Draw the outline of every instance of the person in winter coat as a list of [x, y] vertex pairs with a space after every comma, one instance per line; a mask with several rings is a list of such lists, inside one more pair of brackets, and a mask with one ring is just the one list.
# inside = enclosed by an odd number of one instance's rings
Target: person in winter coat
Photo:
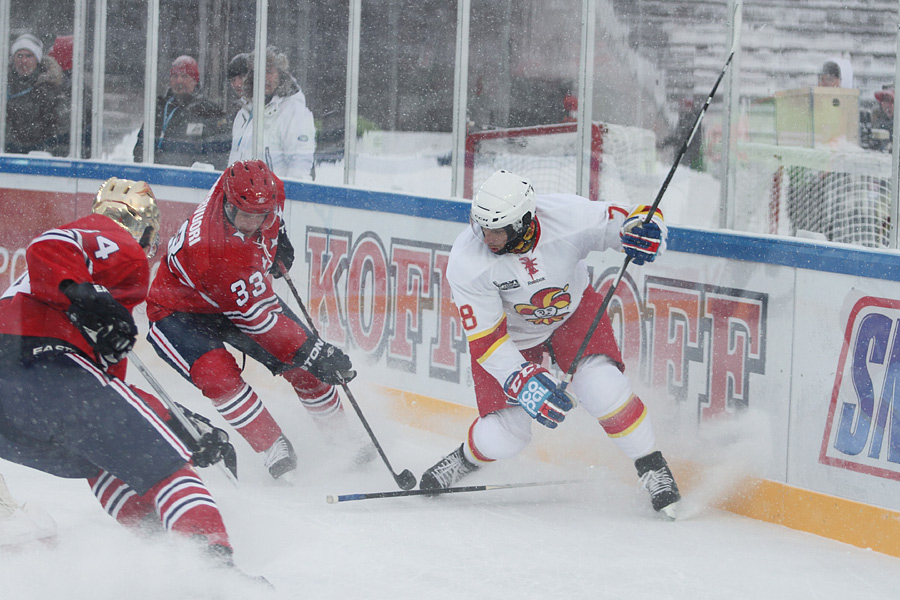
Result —
[[8, 79], [8, 92], [5, 152], [26, 154], [32, 151], [52, 151], [55, 146], [55, 137], [59, 129], [60, 105], [63, 92], [63, 73], [59, 65], [52, 57], [44, 55], [42, 41], [31, 34], [23, 34], [14, 41], [10, 50], [11, 58]]
[[226, 74], [233, 92], [235, 96], [233, 101], [229, 103], [229, 114], [232, 115], [230, 121], [233, 122], [234, 116], [244, 107], [245, 103], [243, 95], [243, 83], [247, 76], [250, 70], [250, 53], [240, 53], [231, 58], [227, 67]]
[[[156, 126], [154, 163], [189, 167], [195, 162], [211, 163], [219, 170], [224, 169], [229, 145], [227, 126], [227, 117], [219, 107], [205, 98], [199, 91], [200, 78], [198, 65], [195, 59], [185, 55], [175, 59], [170, 70], [170, 86], [165, 95], [158, 97], [156, 111]], [[135, 162], [141, 162], [143, 158], [144, 132], [143, 127], [139, 133], [133, 152]]]
[[[279, 178], [314, 180], [314, 156], [316, 145], [316, 132], [313, 114], [306, 105], [305, 97], [295, 79], [289, 74], [287, 57], [271, 45], [267, 50], [265, 82], [265, 104], [263, 130], [264, 149], [262, 156], [256, 157], [264, 161]], [[235, 117], [232, 129], [232, 142], [228, 163], [253, 159], [253, 109], [252, 102], [254, 73], [252, 69], [244, 80], [243, 89], [245, 104]], [[254, 62], [251, 54], [250, 62], [251, 68]]]

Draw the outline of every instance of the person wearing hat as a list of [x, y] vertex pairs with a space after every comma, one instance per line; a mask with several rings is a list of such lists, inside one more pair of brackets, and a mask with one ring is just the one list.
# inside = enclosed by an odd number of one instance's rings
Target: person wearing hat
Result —
[[233, 122], [234, 116], [244, 107], [245, 103], [243, 96], [243, 83], [249, 73], [251, 67], [249, 53], [240, 53], [231, 58], [227, 66], [226, 74], [232, 89], [237, 97], [230, 104], [231, 110], [230, 112], [231, 118], [229, 122]]
[[871, 112], [871, 138], [868, 145], [870, 149], [878, 150], [884, 152], [891, 152], [892, 143], [894, 102], [894, 91], [893, 87], [886, 87], [886, 88], [875, 92], [874, 96], [878, 104]]
[[5, 151], [11, 153], [28, 153], [32, 151], [52, 151], [55, 146], [55, 137], [58, 131], [60, 108], [63, 91], [63, 74], [59, 64], [51, 57], [44, 54], [42, 41], [34, 35], [27, 33], [19, 36], [12, 44], [10, 50], [10, 66], [8, 76], [8, 95], [6, 119], [6, 138]]
[[[316, 129], [313, 114], [307, 106], [304, 95], [297, 82], [289, 72], [288, 57], [273, 46], [268, 46], [266, 54], [266, 71], [264, 75], [264, 108], [263, 135], [264, 149], [261, 158], [278, 177], [306, 180], [315, 180], [314, 159], [316, 147]], [[244, 81], [242, 91], [245, 104], [237, 113], [232, 126], [232, 142], [228, 163], [255, 158], [253, 150], [253, 108], [252, 103], [254, 74], [252, 54], [248, 60], [251, 69]]]
[[823, 64], [819, 71], [817, 81], [817, 86], [824, 87], [853, 88], [853, 71], [852, 66], [849, 60], [845, 58], [835, 56], [827, 59]]
[[[189, 167], [196, 162], [211, 163], [217, 169], [225, 169], [229, 146], [228, 119], [222, 110], [200, 93], [200, 76], [197, 61], [188, 55], [176, 57], [170, 68], [170, 85], [165, 94], [157, 98], [154, 163]], [[133, 153], [135, 162], [142, 162], [144, 147], [144, 128], [140, 129]]]
[[834, 61], [828, 61], [823, 64], [818, 76], [818, 87], [840, 87], [841, 81], [841, 74], [840, 67]]
[[[50, 151], [55, 155], [63, 156], [68, 154], [70, 141], [71, 103], [73, 68], [74, 35], [57, 35], [46, 55], [52, 57], [58, 64], [62, 71], [63, 79], [59, 109], [59, 126], [56, 138], [56, 146]], [[90, 158], [92, 129], [92, 92], [89, 86], [83, 88], [82, 137], [81, 158]]]

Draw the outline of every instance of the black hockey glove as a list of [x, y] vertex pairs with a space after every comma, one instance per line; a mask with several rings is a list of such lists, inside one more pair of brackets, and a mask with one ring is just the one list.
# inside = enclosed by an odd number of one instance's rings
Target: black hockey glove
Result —
[[290, 270], [294, 261], [295, 255], [294, 249], [287, 235], [283, 221], [279, 231], [277, 246], [274, 263], [270, 271], [274, 278], [279, 278], [283, 276], [282, 267], [287, 271]]
[[237, 462], [236, 451], [230, 442], [227, 432], [213, 425], [205, 416], [193, 412], [179, 404], [178, 407], [194, 427], [201, 438], [197, 441], [194, 435], [186, 431], [184, 427], [178, 419], [174, 418], [167, 424], [192, 451], [192, 463], [199, 468], [209, 467], [221, 461], [225, 461], [225, 465], [237, 478]]
[[113, 364], [121, 361], [134, 346], [138, 331], [133, 318], [129, 311], [113, 297], [105, 287], [92, 283], [74, 283], [71, 279], [60, 283], [60, 291], [72, 302], [66, 312], [69, 319], [79, 330], [88, 342], [107, 363]]
[[321, 381], [330, 385], [338, 385], [349, 382], [358, 374], [353, 370], [350, 358], [339, 349], [316, 336], [310, 335], [295, 355], [293, 364], [308, 371]]

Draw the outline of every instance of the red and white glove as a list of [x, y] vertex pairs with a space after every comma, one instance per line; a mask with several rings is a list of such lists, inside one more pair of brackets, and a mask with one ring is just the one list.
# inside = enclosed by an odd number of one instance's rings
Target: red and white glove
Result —
[[648, 224], [644, 224], [644, 220], [649, 212], [650, 207], [643, 204], [632, 211], [623, 223], [620, 236], [624, 252], [631, 257], [633, 262], [638, 265], [651, 262], [664, 250], [667, 233], [667, 229], [661, 213], [657, 208]]
[[552, 429], [557, 427], [565, 418], [565, 413], [573, 408], [575, 401], [573, 396], [560, 387], [560, 383], [552, 376], [548, 370], [534, 363], [527, 362], [522, 364], [522, 368], [508, 377], [504, 387], [504, 391], [513, 403], [520, 405], [529, 415], [543, 425]]

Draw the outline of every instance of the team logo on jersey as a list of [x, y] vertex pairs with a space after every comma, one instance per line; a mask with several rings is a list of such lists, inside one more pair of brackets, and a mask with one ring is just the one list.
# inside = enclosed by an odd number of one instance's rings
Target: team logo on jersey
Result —
[[534, 277], [538, 272], [537, 259], [523, 256], [518, 259], [523, 265], [525, 269], [527, 275], [534, 281]]
[[562, 313], [567, 310], [571, 303], [571, 295], [567, 293], [568, 285], [564, 288], [546, 288], [535, 293], [531, 298], [531, 304], [517, 304], [514, 308], [520, 314], [526, 317], [527, 321], [539, 325], [543, 324], [548, 325], [563, 320], [567, 315]]

